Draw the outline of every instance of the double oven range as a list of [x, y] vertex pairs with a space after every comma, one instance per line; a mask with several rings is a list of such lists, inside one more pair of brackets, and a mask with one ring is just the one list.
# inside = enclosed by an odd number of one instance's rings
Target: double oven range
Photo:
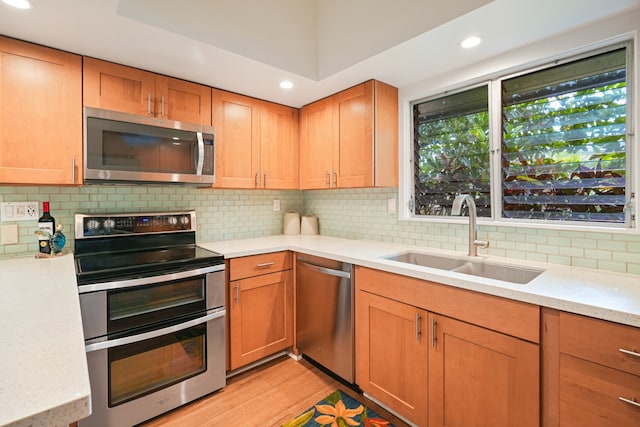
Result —
[[195, 244], [196, 216], [194, 211], [172, 213], [93, 215], [75, 214], [75, 261], [91, 388], [92, 415], [79, 421], [79, 426], [130, 426], [147, 420], [225, 386], [225, 354], [224, 261], [222, 255], [200, 248]]

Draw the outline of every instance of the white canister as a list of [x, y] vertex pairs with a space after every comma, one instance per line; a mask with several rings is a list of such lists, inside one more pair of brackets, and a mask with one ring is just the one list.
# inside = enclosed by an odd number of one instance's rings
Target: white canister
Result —
[[306, 235], [318, 235], [318, 220], [316, 216], [312, 215], [304, 215], [301, 220], [301, 234]]
[[293, 211], [288, 211], [284, 216], [284, 235], [295, 235], [300, 234], [301, 224], [300, 217], [300, 213]]

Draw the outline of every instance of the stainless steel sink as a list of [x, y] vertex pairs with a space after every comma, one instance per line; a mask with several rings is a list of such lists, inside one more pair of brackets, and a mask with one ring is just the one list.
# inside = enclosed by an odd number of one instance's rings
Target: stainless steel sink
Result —
[[419, 252], [407, 252], [391, 256], [385, 258], [390, 260], [413, 264], [428, 267], [446, 270], [451, 270], [463, 266], [467, 261], [451, 257], [433, 255]]
[[433, 255], [421, 252], [416, 252], [411, 251], [386, 257], [385, 259], [427, 267], [450, 271], [479, 277], [483, 277], [518, 284], [526, 284], [541, 274], [544, 270], [532, 268], [514, 266], [489, 262], [482, 259], [474, 260], [476, 259], [461, 258]]

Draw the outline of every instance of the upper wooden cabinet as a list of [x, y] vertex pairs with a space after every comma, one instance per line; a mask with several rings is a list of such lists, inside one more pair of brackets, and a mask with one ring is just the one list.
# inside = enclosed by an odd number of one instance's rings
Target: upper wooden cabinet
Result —
[[370, 187], [397, 186], [398, 180], [398, 112], [397, 89], [381, 82], [372, 80], [303, 107], [300, 118], [300, 188], [305, 189]]
[[7, 38], [0, 37], [0, 184], [82, 184], [82, 60], [80, 56]]
[[228, 188], [298, 189], [298, 110], [291, 108], [220, 90], [213, 89], [213, 125], [216, 130], [216, 182], [213, 187]]
[[99, 108], [198, 124], [211, 126], [211, 88], [206, 86], [149, 72], [142, 70], [92, 58], [84, 57], [84, 105]]

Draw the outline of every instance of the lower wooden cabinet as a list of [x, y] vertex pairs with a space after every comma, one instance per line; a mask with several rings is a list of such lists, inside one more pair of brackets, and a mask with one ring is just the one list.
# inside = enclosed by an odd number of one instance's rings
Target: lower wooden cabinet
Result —
[[[635, 375], [613, 369], [566, 354], [560, 354], [559, 407], [559, 426], [564, 427], [578, 426], [583, 427], [631, 427], [640, 425], [640, 407], [638, 401], [640, 397], [640, 377]], [[624, 401], [619, 398], [628, 399]]]
[[539, 426], [540, 395], [539, 390], [539, 345], [443, 316], [430, 314], [429, 321], [431, 336], [429, 350], [429, 398], [428, 425], [454, 427], [481, 426], [510, 426], [529, 427]]
[[[240, 258], [231, 260], [229, 290], [229, 314], [230, 370], [236, 369], [288, 348], [293, 345], [293, 288], [291, 264], [291, 254], [287, 252], [269, 254]], [[274, 269], [279, 271], [270, 272]]]
[[545, 308], [543, 314], [543, 423], [543, 427], [630, 427], [640, 426], [640, 329], [629, 326]]
[[428, 335], [426, 330], [427, 312], [409, 305], [366, 292], [359, 292], [356, 297], [357, 304], [356, 319], [357, 330], [356, 373], [359, 386], [367, 393], [398, 413], [420, 425], [427, 426], [427, 343]]
[[539, 307], [361, 267], [355, 267], [356, 299], [356, 381], [365, 392], [403, 417], [421, 427], [461, 427], [476, 426], [499, 427], [531, 427], [540, 426], [540, 348], [535, 331], [540, 326]]

